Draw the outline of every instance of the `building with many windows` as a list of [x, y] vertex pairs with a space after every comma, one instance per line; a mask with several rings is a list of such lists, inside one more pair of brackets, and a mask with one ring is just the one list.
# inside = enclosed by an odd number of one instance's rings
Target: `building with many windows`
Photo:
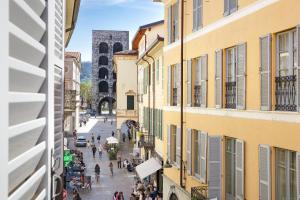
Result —
[[[183, 1], [165, 0], [165, 26], [166, 38], [163, 49], [164, 65], [164, 91], [163, 158], [172, 166], [164, 169], [164, 199], [192, 199], [214, 198], [227, 200], [236, 199], [261, 199], [265, 200], [276, 199], [291, 199], [295, 200], [300, 198], [300, 147], [299, 143], [300, 121], [300, 26], [300, 2], [293, 0], [223, 0], [215, 1], [193, 0]], [[181, 48], [181, 26], [184, 27], [183, 52]], [[182, 119], [180, 105], [183, 105]], [[180, 12], [184, 1], [184, 11]], [[181, 60], [181, 53], [183, 53], [183, 64]]]

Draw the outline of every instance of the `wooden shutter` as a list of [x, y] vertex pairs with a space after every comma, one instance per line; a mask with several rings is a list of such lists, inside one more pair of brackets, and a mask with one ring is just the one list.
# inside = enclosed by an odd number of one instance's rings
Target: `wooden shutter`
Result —
[[236, 161], [235, 166], [236, 164], [235, 170], [236, 168], [235, 175], [235, 184], [236, 200], [244, 200], [244, 141], [236, 139]]
[[177, 64], [176, 67], [176, 74], [177, 72], [176, 80], [177, 88], [176, 86], [177, 90], [177, 105], [178, 107], [181, 103], [181, 64]]
[[169, 45], [172, 41], [172, 6], [169, 6], [168, 9], [168, 43]]
[[216, 108], [222, 108], [222, 104], [223, 84], [223, 61], [222, 50], [217, 50], [215, 53], [215, 102]]
[[202, 59], [200, 59], [201, 65], [201, 70], [200, 68], [201, 74], [201, 78], [200, 76], [201, 84], [201, 107], [206, 107], [207, 105], [207, 73], [208, 69], [207, 60], [207, 55], [206, 55], [200, 58]]
[[187, 62], [187, 106], [191, 106], [192, 98], [192, 88], [191, 84], [192, 78], [192, 61], [190, 58]]
[[297, 200], [300, 200], [300, 152], [297, 152], [296, 157], [296, 167], [297, 183]]
[[191, 152], [192, 146], [192, 131], [191, 129], [187, 129], [186, 140], [186, 148], [187, 164], [187, 172], [190, 176], [191, 175], [192, 169], [191, 165], [192, 157], [191, 158], [192, 154]]
[[201, 132], [200, 135], [200, 180], [205, 183], [206, 183], [206, 170], [207, 172], [206, 168], [207, 162], [206, 164], [207, 146], [207, 133]]
[[180, 127], [177, 127], [176, 132], [176, 164], [178, 168], [180, 165], [181, 155], [180, 157], [181, 151], [181, 131]]
[[167, 158], [170, 163], [171, 163], [171, 126], [169, 125], [167, 125]]
[[236, 61], [237, 61], [236, 68], [236, 90], [237, 108], [240, 109], [245, 109], [245, 105], [246, 89], [246, 45], [245, 43], [237, 46]]
[[298, 112], [300, 112], [300, 26], [299, 24], [296, 28], [297, 46], [297, 55], [298, 69], [296, 75], [297, 73], [297, 85], [296, 85], [297, 90], [296, 94], [297, 92], [297, 98], [298, 108]]
[[213, 199], [213, 198], [217, 198], [219, 200], [222, 198], [221, 190], [222, 182], [221, 175], [222, 177], [222, 137], [220, 136], [209, 136], [208, 139], [208, 198]]
[[271, 200], [271, 171], [270, 164], [271, 166], [270, 157], [270, 147], [267, 145], [259, 145], [259, 199], [262, 200]]
[[171, 66], [168, 66], [168, 77], [167, 82], [168, 80], [167, 85], [167, 105], [170, 106], [171, 104]]
[[261, 105], [261, 110], [271, 110], [271, 35], [267, 35], [269, 36], [261, 37], [260, 40], [260, 85]]

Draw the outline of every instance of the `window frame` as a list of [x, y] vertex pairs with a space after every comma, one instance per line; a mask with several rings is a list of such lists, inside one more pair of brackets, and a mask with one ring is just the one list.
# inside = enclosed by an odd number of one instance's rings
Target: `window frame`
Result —
[[235, 6], [231, 8], [230, 4], [232, 0], [224, 0], [224, 14], [222, 15], [226, 16], [230, 15], [238, 10], [238, 0], [234, 0], [235, 4]]
[[[127, 110], [135, 110], [135, 95], [127, 95]], [[129, 98], [133, 98], [131, 100], [132, 102], [132, 106], [134, 106], [129, 108]]]
[[193, 31], [196, 31], [202, 28], [203, 26], [203, 0], [193, 0]]

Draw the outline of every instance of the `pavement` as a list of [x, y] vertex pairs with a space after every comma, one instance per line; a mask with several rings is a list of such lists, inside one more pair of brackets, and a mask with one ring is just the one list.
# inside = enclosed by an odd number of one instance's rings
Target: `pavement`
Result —
[[[83, 152], [84, 161], [87, 167], [86, 171], [86, 175], [92, 175], [92, 191], [88, 192], [80, 193], [81, 198], [84, 200], [109, 200], [113, 199], [113, 195], [115, 191], [123, 191], [125, 200], [129, 199], [130, 195], [132, 191], [132, 187], [134, 183], [134, 178], [135, 174], [128, 172], [125, 168], [119, 169], [117, 167], [117, 161], [113, 161], [114, 176], [111, 176], [109, 165], [110, 161], [106, 151], [104, 151], [101, 159], [99, 158], [98, 151], [95, 159], [93, 158], [91, 148], [85, 147], [77, 147], [77, 149]], [[92, 133], [94, 134], [96, 147], [98, 147], [97, 139], [98, 133], [101, 137], [100, 143], [104, 144], [106, 138], [111, 136], [113, 130], [116, 137], [116, 123], [115, 118], [108, 118], [108, 122], [104, 123], [103, 117], [99, 117], [95, 118], [91, 117], [86, 125], [77, 130], [78, 136], [83, 135], [87, 137], [87, 139], [91, 141], [91, 137]], [[123, 161], [126, 158], [130, 158], [130, 154], [132, 151], [133, 146], [128, 142], [128, 138], [126, 138], [126, 143], [120, 142], [120, 147], [119, 156], [120, 154]], [[94, 168], [97, 162], [100, 166], [101, 170], [100, 175], [100, 182], [96, 183], [94, 172]], [[70, 139], [69, 144], [69, 148], [75, 148], [73, 144], [73, 139]], [[111, 123], [112, 119], [114, 121]]]

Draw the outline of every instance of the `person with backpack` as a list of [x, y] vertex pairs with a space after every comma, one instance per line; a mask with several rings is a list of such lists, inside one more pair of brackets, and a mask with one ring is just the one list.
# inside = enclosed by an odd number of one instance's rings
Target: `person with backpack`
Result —
[[92, 148], [93, 158], [95, 158], [95, 154], [97, 150], [96, 146], [94, 144]]

